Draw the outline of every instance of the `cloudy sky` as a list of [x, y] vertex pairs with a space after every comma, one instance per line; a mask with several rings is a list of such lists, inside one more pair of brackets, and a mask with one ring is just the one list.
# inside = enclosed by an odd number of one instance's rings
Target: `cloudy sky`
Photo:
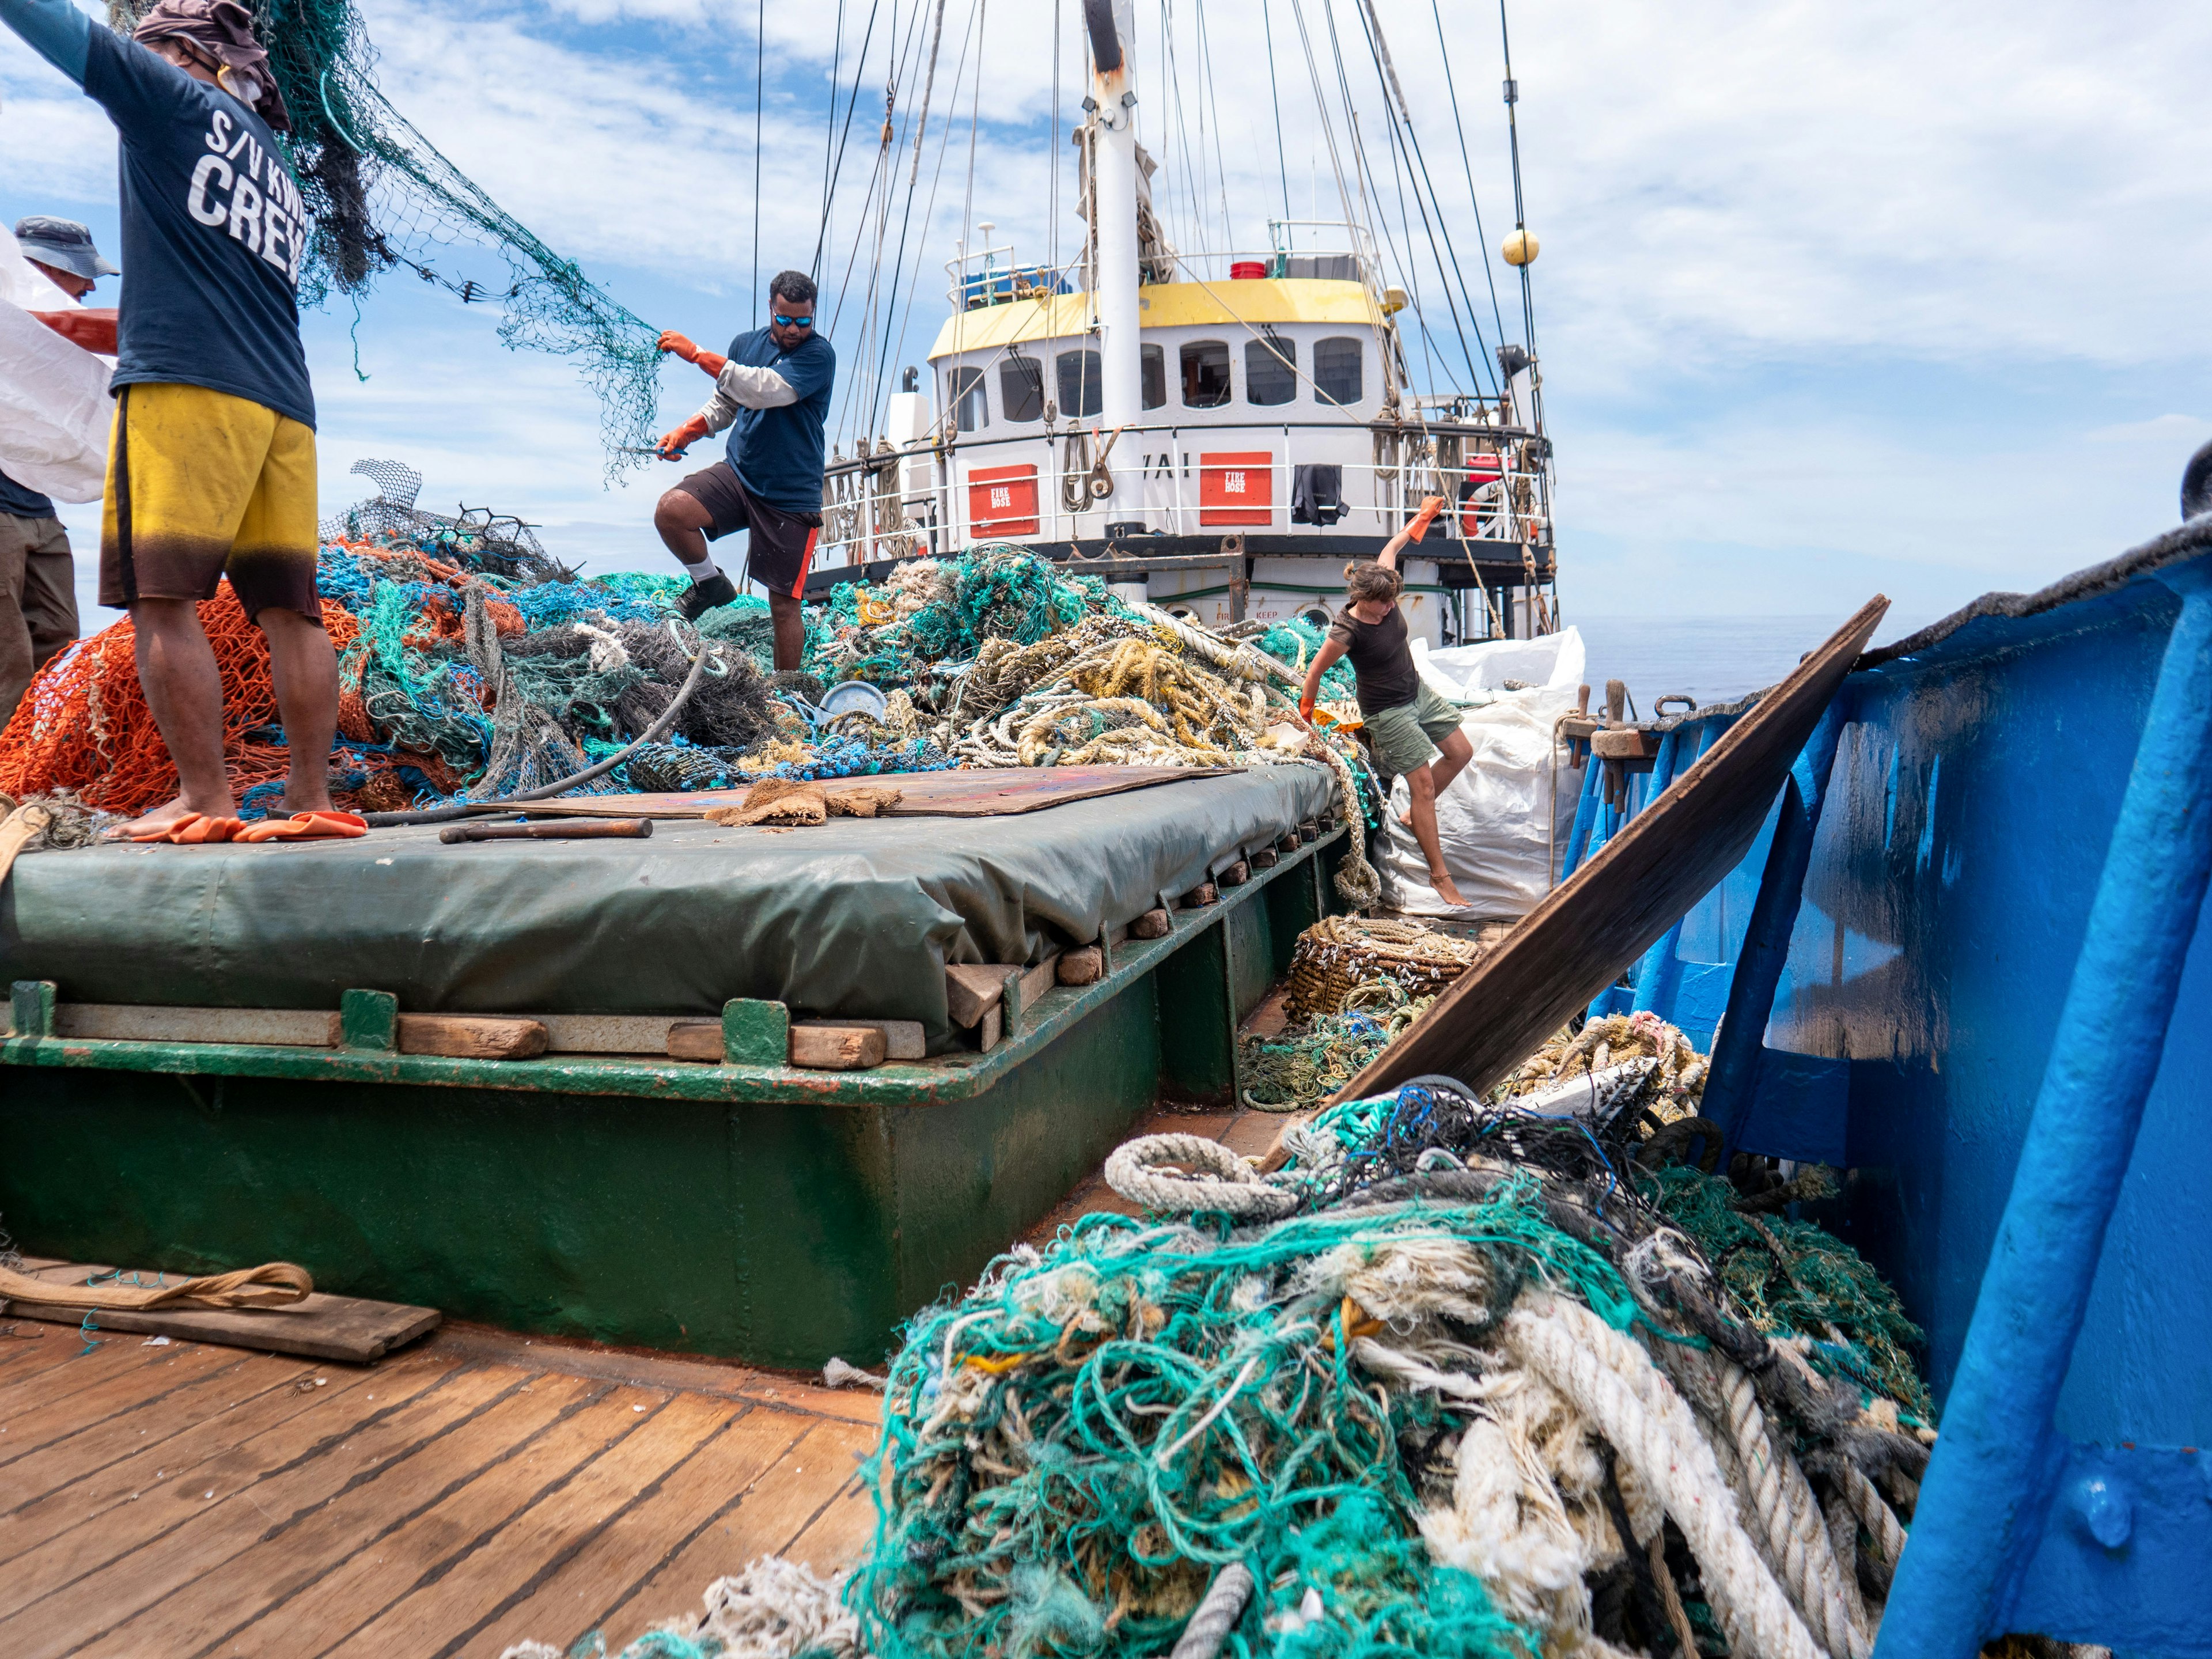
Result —
[[[2035, 586], [2170, 524], [2181, 465], [2212, 432], [2207, 311], [2212, 130], [2200, 117], [2212, 13], [2165, 4], [1700, 3], [1664, 8], [1539, 0], [1512, 16], [1540, 355], [1558, 454], [1563, 588], [1569, 615], [1805, 615], [1890, 592], [1899, 623], [1929, 619], [1987, 589]], [[912, 137], [936, 0], [826, 0], [767, 8], [700, 0], [560, 0], [546, 6], [359, 0], [390, 104], [493, 198], [638, 316], [718, 345], [753, 319], [757, 273], [820, 261], [855, 420], [881, 386], [860, 365], [920, 363], [945, 311], [943, 261], [986, 220], [1028, 260], [1079, 248], [1068, 129], [1083, 92], [1073, 6], [1030, 4], [946, 0], [925, 142]], [[605, 488], [597, 403], [569, 361], [501, 348], [493, 307], [466, 306], [403, 271], [309, 318], [326, 511], [366, 493], [354, 459], [397, 458], [425, 473], [424, 503], [518, 512], [590, 568], [660, 568], [649, 507], [672, 470], [654, 464]], [[1468, 377], [1416, 208], [1401, 205], [1390, 138], [1356, 0], [1139, 1], [1140, 137], [1164, 165], [1155, 188], [1180, 246], [1258, 246], [1269, 215], [1341, 216], [1336, 165], [1350, 166], [1349, 92], [1372, 174], [1370, 213], [1395, 243], [1394, 274], [1419, 293], [1432, 337], [1419, 354], [1437, 390]], [[1517, 292], [1490, 255], [1512, 221], [1496, 12], [1458, 0], [1375, 0], [1454, 251], [1488, 345], [1492, 279], [1517, 338]], [[0, 213], [63, 212], [114, 237], [112, 140], [102, 117], [14, 41], [0, 38]], [[443, 274], [505, 281], [481, 250], [416, 242]], [[705, 382], [678, 363], [661, 374], [662, 425], [695, 408]], [[893, 158], [880, 155], [885, 80], [897, 64]], [[399, 202], [393, 223], [436, 236], [439, 226]], [[823, 226], [825, 151], [842, 161]]]

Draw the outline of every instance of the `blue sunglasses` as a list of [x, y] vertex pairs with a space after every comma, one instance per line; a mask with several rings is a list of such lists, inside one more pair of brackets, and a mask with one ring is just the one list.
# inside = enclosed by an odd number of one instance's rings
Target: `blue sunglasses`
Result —
[[814, 321], [813, 317], [792, 317], [772, 313], [771, 320], [776, 325], [789, 328], [812, 328]]

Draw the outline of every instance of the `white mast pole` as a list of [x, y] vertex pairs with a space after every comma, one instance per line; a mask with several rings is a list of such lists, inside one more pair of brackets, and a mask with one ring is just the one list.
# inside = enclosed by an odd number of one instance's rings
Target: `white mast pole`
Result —
[[[1133, 0], [1082, 0], [1093, 58], [1092, 98], [1097, 105], [1095, 158], [1095, 304], [1100, 326], [1102, 429], [1109, 433], [1141, 421], [1141, 370], [1134, 113], [1135, 98], [1128, 48], [1133, 42]], [[1109, 462], [1116, 474], [1116, 495], [1134, 507], [1133, 487], [1122, 482], [1123, 463], [1136, 447], [1116, 445]]]

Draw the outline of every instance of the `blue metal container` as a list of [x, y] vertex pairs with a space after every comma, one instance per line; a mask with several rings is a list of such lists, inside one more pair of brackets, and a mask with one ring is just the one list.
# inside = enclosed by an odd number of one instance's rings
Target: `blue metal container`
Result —
[[[2035, 595], [1997, 595], [1860, 663], [1810, 743], [1746, 864], [1689, 914], [1596, 1008], [1651, 1007], [1703, 1040], [1720, 1025], [1705, 1108], [1737, 1149], [1847, 1168], [1841, 1231], [1889, 1278], [1929, 1338], [1926, 1362], [1942, 1426], [1876, 1651], [1877, 1659], [1963, 1658], [2007, 1631], [2104, 1644], [2123, 1656], [2212, 1656], [2212, 943], [2203, 921], [2212, 850], [2212, 514]], [[1675, 721], [1650, 777], [1632, 781], [1632, 813], [1736, 718], [1724, 708]], [[1568, 853], [1576, 860], [1609, 828], [1593, 766]]]

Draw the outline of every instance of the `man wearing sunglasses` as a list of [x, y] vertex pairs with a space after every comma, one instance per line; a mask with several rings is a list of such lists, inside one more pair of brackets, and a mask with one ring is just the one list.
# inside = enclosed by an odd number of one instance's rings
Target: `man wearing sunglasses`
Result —
[[654, 526], [693, 581], [681, 607], [689, 619], [737, 598], [736, 587], [712, 559], [708, 543], [741, 529], [750, 531], [746, 573], [768, 590], [774, 629], [775, 667], [797, 670], [804, 651], [802, 600], [807, 573], [820, 532], [825, 453], [824, 428], [836, 370], [834, 349], [815, 331], [816, 287], [808, 276], [787, 270], [771, 280], [769, 326], [736, 337], [726, 356], [702, 349], [679, 333], [664, 332], [659, 347], [700, 367], [715, 379], [714, 392], [702, 410], [662, 439], [657, 451], [665, 459], [680, 459], [690, 444], [727, 428], [732, 431], [726, 459], [685, 477], [660, 497]]

